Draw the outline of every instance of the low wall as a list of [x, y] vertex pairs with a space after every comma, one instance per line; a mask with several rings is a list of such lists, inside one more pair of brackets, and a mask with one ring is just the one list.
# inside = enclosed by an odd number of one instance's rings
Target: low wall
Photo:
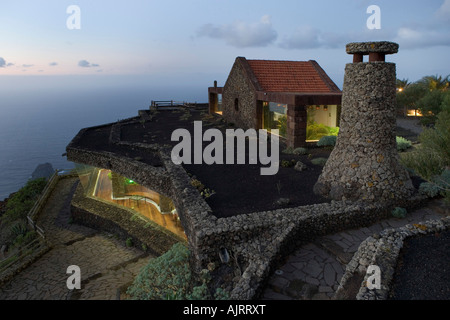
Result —
[[[363, 241], [347, 266], [335, 295], [336, 299], [377, 300], [386, 300], [391, 289], [391, 285], [399, 256], [404, 242], [413, 237], [441, 232], [445, 230], [450, 230], [450, 217], [446, 217], [439, 220], [431, 220], [398, 228], [390, 228], [384, 230], [374, 237], [369, 237]], [[367, 273], [368, 268], [371, 264], [380, 267], [381, 285], [379, 289], [368, 289], [367, 282], [371, 275]], [[357, 286], [356, 291], [352, 293], [351, 287]]]

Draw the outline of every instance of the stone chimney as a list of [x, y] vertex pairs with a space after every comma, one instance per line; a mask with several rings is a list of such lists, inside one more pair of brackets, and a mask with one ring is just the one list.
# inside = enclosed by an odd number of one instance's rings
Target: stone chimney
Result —
[[[411, 196], [415, 189], [406, 170], [400, 165], [396, 144], [395, 128], [396, 124], [396, 67], [394, 63], [385, 63], [385, 55], [398, 53], [398, 44], [390, 42], [364, 42], [347, 44], [346, 49], [347, 53], [353, 54], [353, 63], [346, 64], [342, 98], [342, 108], [339, 133], [336, 144], [314, 188], [315, 193], [334, 200], [354, 200], [361, 199], [373, 201], [403, 200]], [[369, 62], [362, 62], [365, 55], [369, 56]]]

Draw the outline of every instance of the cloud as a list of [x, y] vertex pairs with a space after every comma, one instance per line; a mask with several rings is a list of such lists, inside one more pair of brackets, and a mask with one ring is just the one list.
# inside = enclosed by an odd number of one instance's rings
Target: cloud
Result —
[[49, 66], [56, 66], [59, 64], [56, 62], [53, 62], [49, 63]]
[[449, 22], [450, 20], [450, 0], [445, 0], [441, 6], [437, 11], [436, 13], [436, 17], [441, 20]]
[[351, 42], [352, 35], [346, 34], [339, 34], [332, 32], [324, 32], [316, 28], [307, 25], [298, 28], [290, 35], [284, 37], [279, 46], [286, 49], [303, 49], [326, 48], [332, 48], [343, 47], [346, 43]]
[[398, 42], [402, 47], [411, 49], [431, 47], [436, 46], [450, 46], [450, 0], [444, 0], [439, 8], [431, 18], [419, 23], [412, 23], [408, 25], [405, 25], [398, 29], [393, 41]]
[[241, 21], [236, 21], [231, 24], [220, 25], [206, 24], [200, 27], [197, 33], [198, 36], [224, 40], [229, 45], [240, 48], [249, 47], [264, 47], [274, 42], [277, 38], [277, 33], [274, 29], [271, 22], [270, 16], [265, 15], [256, 23], [249, 23]]
[[27, 68], [33, 67], [35, 65], [31, 64], [23, 64], [22, 67]]
[[10, 62], [8, 63], [3, 59], [5, 58], [0, 57], [0, 68], [9, 67], [14, 65], [15, 64]]
[[87, 68], [94, 67], [99, 67], [99, 65], [97, 64], [92, 64], [85, 60], [81, 60], [78, 62], [78, 66]]
[[419, 30], [409, 27], [401, 27], [398, 31], [394, 41], [400, 43], [401, 47], [410, 49], [427, 47], [440, 46], [450, 46], [450, 33], [423, 29]]

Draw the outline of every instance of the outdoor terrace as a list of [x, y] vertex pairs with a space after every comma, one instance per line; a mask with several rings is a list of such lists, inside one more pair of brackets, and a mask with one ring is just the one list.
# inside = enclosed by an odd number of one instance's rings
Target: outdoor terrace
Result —
[[[183, 167], [190, 176], [200, 181], [203, 187], [215, 192], [205, 200], [211, 208], [214, 215], [218, 217], [227, 217], [242, 214], [328, 202], [328, 200], [313, 193], [313, 186], [321, 172], [322, 166], [313, 164], [310, 160], [320, 157], [328, 157], [330, 150], [321, 148], [311, 148], [306, 155], [285, 154], [281, 152], [286, 148], [284, 141], [280, 141], [279, 152], [280, 167], [278, 173], [274, 175], [261, 175], [260, 170], [265, 165], [259, 164], [248, 164], [248, 140], [247, 138], [246, 153], [246, 164], [183, 164]], [[69, 149], [84, 150], [111, 154], [132, 159], [155, 168], [159, 168], [163, 165], [157, 151], [158, 146], [169, 150], [180, 142], [171, 140], [172, 132], [178, 129], [186, 129], [194, 136], [194, 121], [202, 121], [203, 132], [210, 128], [219, 129], [225, 135], [225, 129], [236, 129], [233, 124], [226, 123], [221, 117], [208, 115], [206, 109], [181, 107], [177, 110], [140, 110], [140, 116], [101, 126], [83, 129], [71, 144]], [[303, 171], [294, 170], [293, 164], [298, 161], [303, 162], [308, 168]], [[146, 149], [137, 148], [136, 145], [146, 145], [151, 147]], [[283, 161], [291, 162], [290, 166], [286, 167], [282, 165]], [[211, 142], [203, 142], [203, 150]], [[139, 177], [128, 177], [135, 179], [139, 182]]]

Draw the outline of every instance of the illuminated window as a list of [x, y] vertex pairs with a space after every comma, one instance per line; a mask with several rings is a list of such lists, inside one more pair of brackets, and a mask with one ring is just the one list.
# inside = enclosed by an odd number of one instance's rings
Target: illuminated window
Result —
[[337, 135], [339, 130], [340, 106], [338, 105], [312, 105], [307, 107], [307, 122], [306, 137], [306, 141], [311, 142], [320, 140], [324, 136]]
[[286, 138], [287, 130], [287, 104], [284, 104], [272, 102], [263, 102], [263, 128], [270, 132], [274, 129], [279, 129], [279, 135]]

